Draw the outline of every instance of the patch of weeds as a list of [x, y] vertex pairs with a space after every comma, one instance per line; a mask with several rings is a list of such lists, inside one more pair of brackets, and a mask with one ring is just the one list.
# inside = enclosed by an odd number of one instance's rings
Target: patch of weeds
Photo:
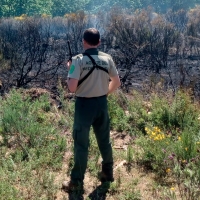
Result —
[[198, 149], [198, 145], [196, 139], [196, 135], [197, 135], [193, 130], [192, 128], [187, 128], [189, 129], [184, 130], [178, 138], [178, 139], [175, 144], [175, 152], [178, 157], [180, 160], [184, 160], [188, 163], [191, 159], [195, 159], [195, 158], [198, 154], [197, 147]]
[[122, 192], [121, 193], [117, 199], [124, 200], [141, 200], [141, 196], [140, 191], [135, 188], [138, 182], [137, 180], [133, 180], [132, 182], [125, 186], [127, 188]]
[[54, 177], [52, 174], [52, 172], [46, 169], [34, 170], [30, 168], [30, 164], [28, 168], [23, 167], [24, 171], [21, 171], [21, 173], [19, 177], [20, 179], [17, 184], [18, 191], [24, 199], [54, 199], [55, 197], [56, 192], [58, 188], [54, 183]]
[[178, 188], [167, 186], [169, 187], [158, 185], [156, 186], [154, 186], [153, 193], [154, 200], [155, 199], [160, 199], [173, 200], [177, 200], [176, 189]]
[[133, 156], [134, 152], [132, 146], [130, 145], [128, 145], [127, 152], [127, 162], [131, 164], [133, 161]]
[[128, 145], [126, 159], [127, 163], [126, 166], [128, 171], [130, 172], [131, 171], [131, 167], [134, 160], [134, 156], [133, 158], [134, 154], [134, 151], [131, 145]]
[[120, 132], [127, 130], [129, 126], [127, 122], [128, 119], [123, 108], [119, 105], [118, 100], [118, 96], [114, 95], [109, 95], [108, 100], [108, 106], [109, 110], [110, 122], [111, 129], [113, 129]]
[[117, 193], [118, 195], [119, 190], [119, 186], [120, 188], [118, 181], [115, 181], [110, 184], [109, 192], [111, 195], [115, 195]]
[[32, 100], [28, 97], [24, 98], [19, 91], [13, 89], [1, 102], [0, 110], [1, 116], [0, 124], [2, 137], [1, 146], [1, 155], [0, 164], [2, 167], [2, 174], [4, 174], [3, 180], [4, 184], [1, 188], [7, 187], [6, 191], [8, 190], [12, 192], [12, 197], [10, 192], [6, 192], [0, 191], [0, 195], [5, 199], [20, 199], [21, 197], [24, 199], [54, 199], [57, 187], [54, 183], [54, 178], [52, 175], [53, 171], [61, 168], [63, 158], [63, 154], [66, 148], [66, 141], [64, 137], [59, 134], [61, 130], [57, 129], [58, 126], [52, 117], [50, 117], [51, 110], [49, 106], [49, 100], [46, 96], [42, 96], [38, 99]]
[[165, 177], [166, 175], [166, 170], [168, 166], [167, 164], [168, 154], [167, 152], [170, 152], [173, 148], [174, 143], [172, 143], [172, 138], [167, 135], [166, 133], [156, 126], [157, 127], [153, 127], [150, 126], [146, 127], [145, 126], [146, 136], [140, 137], [136, 139], [136, 144], [140, 146], [140, 151], [137, 155], [136, 159], [138, 163], [142, 164], [147, 170], [152, 170], [160, 177]]
[[[18, 190], [15, 188], [16, 187], [11, 184], [13, 183], [9, 183], [9, 180], [7, 180], [0, 178], [0, 198], [1, 200], [8, 199], [12, 200], [16, 199], [21, 200], [24, 198], [20, 196]], [[1, 172], [0, 174], [1, 176]]]
[[122, 200], [141, 200], [141, 196], [139, 191], [135, 191], [132, 189], [128, 191], [126, 191], [121, 195], [120, 195], [119, 199]]

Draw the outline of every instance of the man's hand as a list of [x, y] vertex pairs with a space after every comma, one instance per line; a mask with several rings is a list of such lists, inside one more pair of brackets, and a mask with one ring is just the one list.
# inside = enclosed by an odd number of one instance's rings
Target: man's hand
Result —
[[121, 84], [119, 76], [117, 75], [118, 76], [110, 77], [111, 81], [110, 80], [109, 87], [108, 94], [110, 94], [116, 90]]
[[70, 70], [71, 62], [72, 64], [71, 60], [68, 60], [67, 65], [68, 70]]

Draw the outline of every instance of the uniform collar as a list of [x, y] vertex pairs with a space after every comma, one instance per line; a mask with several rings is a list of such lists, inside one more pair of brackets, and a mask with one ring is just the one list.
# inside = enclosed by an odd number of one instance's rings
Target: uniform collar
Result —
[[90, 54], [93, 55], [97, 55], [98, 53], [98, 52], [97, 48], [91, 48], [86, 50], [85, 51], [85, 52]]

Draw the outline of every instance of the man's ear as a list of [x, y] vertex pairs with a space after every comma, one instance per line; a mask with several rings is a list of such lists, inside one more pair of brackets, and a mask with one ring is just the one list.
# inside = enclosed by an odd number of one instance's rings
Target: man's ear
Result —
[[83, 44], [87, 43], [83, 38], [82, 42], [83, 40]]
[[97, 46], [99, 46], [101, 44], [101, 40], [99, 40], [99, 42]]

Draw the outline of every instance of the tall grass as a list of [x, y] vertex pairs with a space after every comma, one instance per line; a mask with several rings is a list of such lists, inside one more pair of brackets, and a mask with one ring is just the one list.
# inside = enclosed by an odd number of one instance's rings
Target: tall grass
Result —
[[[200, 109], [199, 104], [191, 100], [189, 95], [185, 92], [180, 91], [174, 96], [167, 92], [166, 96], [153, 93], [148, 95], [148, 100], [142, 95], [137, 92], [127, 95], [120, 91], [108, 97], [108, 103], [111, 126], [111, 130], [132, 138], [127, 145], [127, 150], [121, 153], [114, 149], [114, 157], [118, 160], [126, 160], [128, 173], [131, 173], [131, 169], [137, 165], [144, 170], [153, 172], [156, 176], [156, 190], [159, 194], [154, 199], [168, 199], [195, 200], [199, 198], [200, 174]], [[66, 131], [71, 133], [74, 107], [74, 101], [70, 101], [65, 98], [64, 91], [60, 87], [60, 99], [63, 108], [59, 110], [52, 105], [51, 96], [47, 93], [40, 96], [34, 99], [23, 90], [13, 90], [6, 96], [0, 99], [0, 199], [24, 199], [55, 199], [56, 193], [60, 190], [60, 185], [55, 183], [55, 174], [60, 172], [62, 166], [64, 153], [68, 150], [73, 151], [66, 137]], [[111, 196], [117, 199], [142, 199], [140, 192], [136, 187], [138, 183], [133, 180], [130, 184], [133, 187], [125, 186], [130, 183], [124, 183], [123, 174], [121, 172], [115, 183], [111, 184], [109, 191]], [[100, 170], [100, 156], [95, 138], [91, 128], [88, 170], [91, 177], [96, 178], [98, 170]], [[72, 162], [70, 159], [68, 163], [70, 169]], [[121, 188], [130, 188], [129, 192]]]
[[[20, 91], [13, 90], [3, 99], [1, 99], [0, 106], [0, 134], [2, 138], [0, 145], [0, 184], [1, 182], [0, 191], [0, 199], [53, 199], [55, 192], [54, 179], [52, 171], [60, 169], [62, 165], [63, 155], [66, 148], [66, 143], [65, 139], [61, 134], [61, 129], [59, 129], [58, 123], [59, 119], [55, 122], [56, 118], [51, 107], [48, 95], [44, 95], [33, 101], [30, 96], [27, 96]], [[42, 198], [45, 194], [46, 198]]]
[[[168, 178], [173, 178], [179, 190], [178, 195], [179, 198], [187, 200], [193, 200], [198, 199], [200, 182], [199, 170], [200, 158], [200, 142], [199, 138], [200, 128], [200, 109], [199, 104], [194, 102], [186, 92], [178, 91], [175, 96], [165, 96], [157, 94], [151, 94], [148, 101], [139, 94], [135, 93], [127, 101], [120, 105], [121, 95], [119, 95], [114, 99], [110, 99], [111, 102], [110, 113], [116, 113], [110, 121], [119, 122], [118, 124], [113, 123], [113, 127], [120, 132], [119, 125], [123, 124], [124, 130], [129, 131], [130, 127], [135, 134], [133, 145], [138, 145], [140, 150], [137, 153], [135, 161], [147, 170], [154, 171], [158, 179], [163, 180], [159, 182], [162, 184], [164, 179], [166, 183]], [[128, 111], [128, 115], [125, 115], [126, 111]], [[170, 198], [175, 198], [172, 194]]]

